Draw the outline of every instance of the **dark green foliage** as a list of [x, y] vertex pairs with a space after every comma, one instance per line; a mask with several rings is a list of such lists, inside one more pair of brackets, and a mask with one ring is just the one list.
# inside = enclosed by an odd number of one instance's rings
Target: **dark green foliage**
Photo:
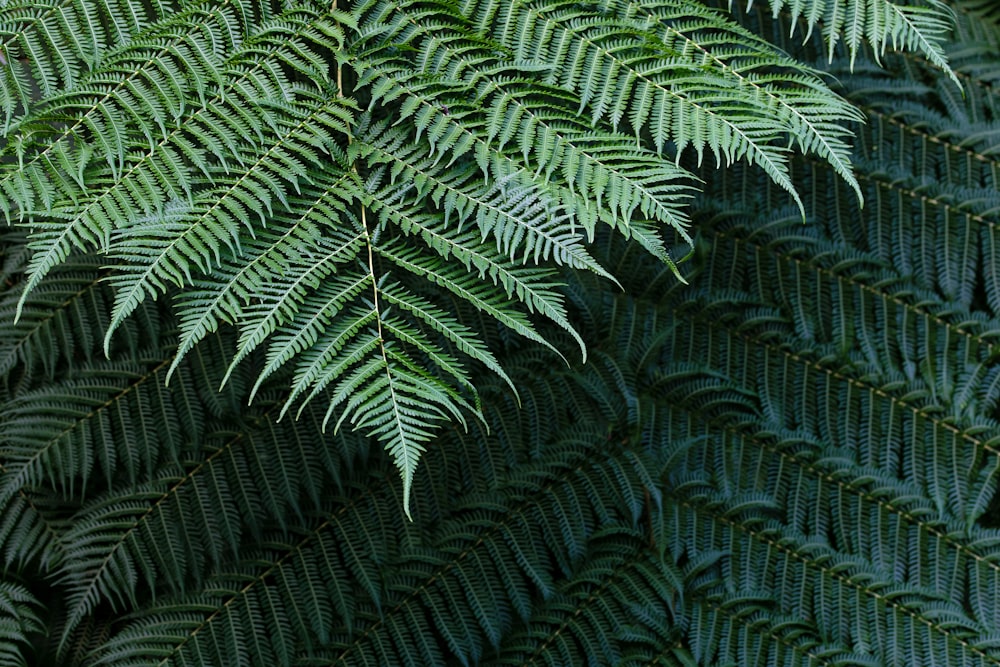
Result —
[[[993, 516], [1000, 463], [1000, 235], [998, 128], [1000, 31], [981, 2], [959, 7], [953, 39], [919, 54], [880, 53], [880, 68], [855, 38], [873, 27], [859, 18], [828, 64], [829, 38], [799, 42], [826, 3], [787, 3], [776, 19], [759, 4], [724, 14], [678, 2], [607, 4], [608, 12], [557, 1], [506, 19], [507, 2], [268, 6], [228, 1], [164, 6], [58, 3], [0, 7], [8, 136], [0, 183], [14, 225], [0, 243], [0, 665], [795, 665], [1000, 665], [1000, 518]], [[669, 104], [646, 22], [696, 33], [740, 75], [789, 94], [759, 150], [729, 145], [723, 125], [703, 136], [654, 120]], [[822, 79], [802, 73], [767, 79], [794, 62], [757, 36], [835, 76], [836, 86], [861, 112], [823, 95], [822, 132], [811, 136], [800, 123]], [[550, 57], [601, 74], [605, 58], [648, 75], [649, 87], [539, 65]], [[684, 142], [750, 160], [719, 170], [675, 149]], [[595, 49], [538, 55], [558, 34]], [[721, 94], [731, 79], [695, 87], [691, 96]], [[932, 64], [946, 56], [963, 88]], [[805, 156], [785, 150], [785, 130]]]

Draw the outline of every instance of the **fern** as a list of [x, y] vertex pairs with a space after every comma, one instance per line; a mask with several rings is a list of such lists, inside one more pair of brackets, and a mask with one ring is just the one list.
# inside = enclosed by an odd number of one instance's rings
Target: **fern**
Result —
[[0, 588], [0, 607], [3, 621], [0, 625], [3, 643], [0, 647], [0, 663], [6, 667], [20, 667], [27, 664], [24, 649], [30, 643], [31, 635], [41, 631], [44, 627], [41, 617], [41, 605], [35, 596], [27, 589], [21, 586], [4, 581]]
[[[842, 36], [849, 51], [852, 68], [864, 39], [870, 44], [877, 62], [890, 45], [893, 49], [905, 48], [923, 51], [930, 62], [942, 67], [946, 66], [947, 58], [941, 45], [933, 43], [947, 33], [953, 15], [946, 4], [933, 0], [911, 5], [898, 4], [886, 0], [872, 3], [866, 3], [850, 0], [844, 3], [834, 2], [804, 2], [800, 0], [775, 0], [770, 2], [774, 16], [786, 10], [790, 14], [792, 26], [801, 18], [806, 27], [805, 39], [821, 22], [829, 56], [833, 57], [835, 46]], [[959, 79], [952, 77], [956, 84]]]
[[[853, 107], [833, 93], [818, 72], [788, 56], [717, 9], [674, 0], [654, 3], [540, 3], [359, 2], [343, 9], [296, 2], [280, 8], [228, 1], [147, 6], [132, 12], [112, 5], [8, 9], [11, 38], [6, 47], [4, 160], [0, 176], [0, 202], [12, 223], [26, 229], [31, 255], [15, 318], [27, 317], [27, 302], [54, 269], [78, 254], [99, 253], [115, 293], [103, 347], [143, 301], [172, 292], [183, 333], [171, 373], [201, 339], [227, 324], [241, 331], [227, 378], [259, 346], [269, 351], [257, 387], [287, 363], [295, 368], [290, 401], [309, 400], [330, 388], [330, 423], [362, 429], [393, 451], [407, 489], [423, 449], [444, 422], [465, 423], [479, 411], [469, 363], [507, 376], [478, 333], [460, 321], [463, 301], [543, 346], [557, 347], [537, 330], [531, 312], [560, 325], [587, 352], [548, 271], [556, 267], [583, 268], [615, 280], [587, 250], [600, 228], [609, 227], [674, 267], [684, 249], [667, 248], [663, 228], [691, 243], [686, 205], [697, 190], [694, 174], [678, 164], [689, 147], [728, 165], [741, 158], [760, 167], [806, 210], [788, 171], [793, 147], [826, 162], [861, 196], [851, 168], [846, 124], [860, 119]], [[907, 24], [906, 9], [865, 32], [876, 48], [898, 35], [944, 67], [938, 14]], [[82, 28], [98, 15], [110, 20], [99, 30]], [[455, 305], [440, 302], [442, 286], [461, 300]], [[336, 273], [339, 288], [320, 287]]]
[[999, 664], [996, 512], [1000, 375], [997, 369], [997, 32], [980, 3], [796, 2], [745, 5], [691, 1], [246, 3], [231, 0], [135, 5], [79, 1], [0, 8], [3, 126], [0, 198], [12, 227], [0, 239], [0, 663], [71, 665], [246, 665], [463, 664], [780, 665]]

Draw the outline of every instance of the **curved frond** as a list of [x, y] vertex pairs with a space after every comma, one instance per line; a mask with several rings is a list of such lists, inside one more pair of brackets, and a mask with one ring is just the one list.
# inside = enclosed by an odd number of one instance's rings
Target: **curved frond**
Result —
[[1000, 665], [1000, 287], [999, 28], [979, 0], [958, 0], [954, 37], [943, 40], [949, 10], [935, 0], [783, 0], [769, 5], [702, 0], [361, 0], [335, 3], [186, 0], [174, 5], [14, 0], [0, 8], [0, 201], [15, 229], [0, 236], [0, 465], [0, 663], [110, 666], [551, 665]]
[[845, 2], [822, 0], [768, 0], [774, 14], [784, 11], [791, 13], [793, 25], [800, 17], [806, 25], [806, 40], [817, 25], [821, 27], [831, 60], [836, 46], [843, 39], [849, 50], [852, 68], [864, 39], [871, 45], [876, 60], [883, 56], [888, 48], [897, 49], [903, 48], [921, 52], [928, 60], [948, 73], [955, 84], [960, 82], [952, 71], [945, 56], [943, 43], [952, 25], [953, 16], [947, 4], [938, 0], [920, 0], [916, 2], [894, 2], [890, 0], [849, 0]]

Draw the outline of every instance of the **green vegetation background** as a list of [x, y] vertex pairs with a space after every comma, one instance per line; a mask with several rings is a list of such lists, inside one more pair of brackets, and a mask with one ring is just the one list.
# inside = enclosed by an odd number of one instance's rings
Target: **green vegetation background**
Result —
[[[658, 192], [692, 222], [668, 234], [657, 259], [655, 238], [625, 240], [611, 225], [596, 228], [583, 256], [572, 239], [544, 250], [561, 268], [536, 268], [490, 255], [472, 282], [449, 272], [450, 285], [503, 284], [520, 310], [502, 311], [503, 293], [475, 299], [444, 287], [379, 284], [400, 318], [387, 317], [417, 409], [406, 442], [426, 449], [412, 479], [407, 519], [398, 450], [358, 406], [384, 401], [384, 393], [350, 403], [366, 374], [313, 382], [297, 370], [274, 370], [275, 348], [256, 347], [269, 334], [312, 363], [321, 353], [288, 342], [304, 329], [293, 313], [255, 340], [251, 326], [226, 326], [225, 311], [195, 335], [183, 309], [219, 293], [208, 278], [150, 277], [155, 288], [122, 307], [136, 245], [81, 234], [43, 271], [38, 258], [80, 204], [14, 164], [24, 157], [11, 142], [5, 150], [4, 199], [29, 213], [15, 179], [29, 183], [36, 213], [5, 231], [0, 248], [0, 665], [740, 665], [996, 665], [1000, 655], [1000, 511], [994, 508], [1000, 464], [1000, 191], [1000, 30], [989, 2], [956, 6], [957, 26], [943, 49], [961, 87], [919, 52], [872, 54], [828, 53], [821, 36], [790, 35], [789, 17], [757, 3], [734, 11], [739, 23], [832, 76], [830, 85], [863, 112], [863, 122], [850, 122], [854, 187], [831, 156], [789, 156], [786, 175], [801, 199], [801, 210], [773, 172], [739, 163], [718, 168], [709, 150], [701, 167], [690, 153], [680, 162], [705, 180], [698, 193], [669, 174]], [[273, 208], [250, 203], [270, 225], [243, 239], [247, 254], [287, 238], [290, 257], [313, 221], [346, 216], [345, 181], [315, 175], [278, 183], [264, 174], [258, 184]], [[295, 151], [344, 165], [366, 150], [400, 151], [400, 182], [412, 182], [428, 162], [389, 142], [323, 144], [318, 137], [343, 130], [353, 109], [345, 102], [308, 108], [309, 122], [273, 128], [282, 138], [279, 169], [296, 172]], [[86, 130], [122, 161], [93, 166], [74, 137], [42, 161], [68, 182], [103, 188], [142, 159], [131, 138], [114, 147], [115, 110]], [[55, 91], [45, 122], [21, 123], [11, 111], [8, 130], [32, 151], [63, 129], [78, 100]], [[292, 69], [314, 66], [295, 31], [315, 17], [283, 14], [274, 35], [255, 44], [236, 72], [280, 40]], [[309, 312], [310, 299], [361, 298], [348, 270], [311, 278], [286, 260], [321, 296], [302, 296], [289, 313]], [[176, 21], [192, 35], [219, 21], [235, 34], [258, 19], [206, 2]], [[192, 176], [194, 199], [218, 197], [228, 168], [237, 174], [260, 155], [244, 145], [241, 158]], [[188, 165], [225, 148], [195, 141], [254, 141], [226, 129], [202, 132], [164, 159]], [[181, 186], [135, 237], [188, 228]], [[443, 100], [423, 130], [471, 122], [459, 89], [432, 92]], [[513, 208], [538, 193], [502, 194], [447, 171], [441, 185]], [[425, 240], [438, 229], [400, 194], [398, 215], [385, 218]], [[102, 202], [101, 216], [135, 216], [143, 185]], [[430, 266], [399, 243], [359, 263]], [[217, 76], [204, 65], [198, 88], [161, 118], [183, 118]], [[233, 295], [233, 305], [264, 322], [271, 294]], [[289, 386], [320, 397], [284, 415]], [[193, 62], [213, 63], [194, 36], [177, 47]], [[372, 319], [344, 332], [362, 352]], [[439, 327], [412, 324], [415, 304], [423, 304]], [[457, 358], [457, 388], [433, 383], [445, 370]], [[328, 409], [345, 390], [334, 417], [356, 411], [335, 434]], [[54, 63], [53, 91], [77, 74]], [[369, 190], [386, 212], [395, 201], [375, 184]], [[218, 128], [224, 108], [203, 115], [204, 128]], [[318, 202], [293, 225], [285, 220], [306, 201]], [[503, 317], [551, 347], [512, 334]], [[121, 10], [94, 2], [95, 21]], [[503, 226], [472, 212], [464, 224]], [[166, 36], [151, 35], [145, 48], [165, 50]], [[0, 15], [23, 29], [29, 13]], [[301, 258], [307, 268], [319, 262], [312, 246]], [[360, 243], [346, 232], [328, 243]], [[264, 73], [246, 86], [271, 87]], [[77, 250], [91, 242], [106, 254]], [[232, 268], [223, 260], [213, 281]]]

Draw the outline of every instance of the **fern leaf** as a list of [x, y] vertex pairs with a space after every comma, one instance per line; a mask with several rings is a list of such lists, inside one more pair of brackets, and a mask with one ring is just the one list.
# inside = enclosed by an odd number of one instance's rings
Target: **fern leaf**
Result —
[[[237, 140], [251, 142], [250, 146], [264, 146], [263, 128], [275, 128], [294, 86], [276, 65], [283, 62], [294, 66], [305, 76], [311, 75], [317, 63], [300, 53], [294, 56], [282, 52], [296, 49], [286, 42], [288, 29], [297, 30], [301, 38], [326, 39], [317, 29], [325, 19], [298, 8], [261, 27], [257, 34], [248, 39], [228, 58], [226, 84], [212, 98], [193, 108], [182, 124], [139, 154], [130, 152], [124, 168], [101, 177], [102, 187], [89, 194], [83, 202], [75, 193], [70, 203], [58, 203], [50, 210], [23, 212], [33, 217], [43, 213], [47, 221], [34, 220], [33, 251], [25, 293], [29, 293], [52, 267], [64, 260], [72, 248], [108, 249], [113, 230], [129, 227], [129, 210], [122, 208], [123, 202], [131, 201], [140, 205], [145, 215], [157, 215], [172, 199], [190, 200], [192, 171], [186, 162], [191, 159], [196, 170], [209, 174], [211, 157], [217, 158], [226, 170], [226, 155], [241, 162]], [[257, 102], [252, 108], [242, 105], [233, 93], [253, 89]], [[202, 143], [205, 148], [194, 148], [192, 140]]]
[[[314, 249], [315, 254], [308, 254], [297, 257], [296, 262], [270, 289], [263, 290], [258, 302], [245, 309], [241, 323], [241, 334], [237, 350], [223, 383], [240, 362], [266, 338], [285, 322], [291, 320], [309, 294], [318, 289], [324, 280], [343, 266], [346, 271], [361, 249], [363, 234], [353, 230], [325, 240]], [[331, 299], [329, 287], [316, 294], [322, 304], [320, 312], [312, 317], [313, 326], [304, 328], [301, 333], [306, 340], [317, 333], [317, 329], [330, 319], [362, 285], [370, 280], [370, 276], [364, 276], [357, 280], [349, 280], [333, 286], [338, 294]], [[270, 359], [282, 358], [278, 365], [288, 358], [276, 352]], [[293, 343], [293, 353], [300, 348], [298, 343]], [[317, 303], [315, 298], [310, 301], [310, 305]]]
[[[441, 334], [456, 346], [459, 351], [480, 362], [503, 379], [516, 394], [516, 389], [511, 380], [503, 370], [495, 357], [484, 344], [475, 337], [472, 331], [429, 302], [414, 295], [405, 293], [400, 294], [395, 290], [400, 286], [396, 285], [389, 289], [384, 285], [380, 290], [381, 296], [389, 303], [412, 313], [426, 324], [434, 331]], [[468, 381], [464, 372], [455, 370], [450, 373], [474, 392], [474, 388]], [[439, 367], [443, 367], [436, 355], [432, 358]], [[430, 348], [430, 345], [423, 345], [424, 349]]]
[[[196, 289], [184, 292], [180, 298], [181, 335], [177, 357], [170, 370], [170, 375], [181, 358], [205, 336], [219, 327], [220, 321], [235, 324], [241, 319], [241, 309], [251, 303], [259, 285], [291, 271], [297, 255], [301, 254], [301, 245], [322, 247], [320, 239], [326, 229], [326, 220], [334, 219], [345, 212], [343, 201], [337, 196], [347, 175], [343, 173], [335, 177], [331, 174], [314, 186], [304, 186], [302, 195], [291, 195], [289, 201], [302, 204], [296, 210], [302, 212], [298, 216], [278, 214], [268, 228], [258, 230], [253, 238], [241, 240], [245, 259], [226, 255], [220, 266], [207, 277], [195, 280], [193, 285]], [[271, 374], [265, 371], [261, 377]]]
[[822, 23], [829, 59], [833, 58], [834, 49], [842, 33], [845, 37], [853, 67], [863, 38], [868, 40], [874, 50], [876, 60], [885, 53], [887, 47], [912, 49], [921, 52], [932, 63], [946, 72], [956, 84], [961, 85], [955, 73], [949, 67], [942, 44], [951, 26], [952, 16], [948, 6], [938, 0], [921, 0], [917, 3], [899, 3], [888, 0], [849, 0], [844, 3], [821, 0], [771, 0], [769, 4], [775, 14], [787, 9], [794, 18], [804, 17], [807, 24], [807, 38], [815, 26]]
[[7, 667], [27, 667], [30, 654], [30, 635], [44, 631], [43, 608], [39, 600], [26, 587], [3, 580], [0, 584], [0, 635], [0, 665]]
[[[790, 62], [768, 48], [756, 45], [748, 49], [745, 34], [719, 13], [681, 2], [664, 2], [647, 11], [650, 18], [669, 26], [654, 50], [640, 34], [653, 26], [637, 24], [610, 14], [599, 21], [581, 22], [572, 8], [556, 2], [524, 13], [504, 13], [496, 20], [512, 27], [503, 29], [501, 40], [519, 59], [566, 63], [559, 72], [550, 73], [548, 81], [580, 95], [581, 109], [589, 107], [595, 123], [610, 110], [613, 125], [624, 117], [624, 106], [612, 107], [616, 99], [632, 110], [628, 118], [634, 132], [651, 131], [658, 152], [671, 140], [679, 152], [691, 145], [700, 157], [707, 148], [726, 164], [743, 157], [760, 166], [802, 206], [788, 175], [788, 151], [774, 142], [788, 130], [797, 136], [809, 127], [807, 145], [837, 163], [850, 184], [854, 180], [845, 165], [846, 153], [837, 124], [857, 116], [842, 102], [815, 104], [824, 85], [805, 71], [793, 80], [793, 87], [802, 86], [801, 96], [792, 104], [792, 94], [776, 107], [780, 95], [755, 70]], [[710, 58], [714, 49], [727, 54], [735, 41], [741, 44], [740, 62], [714, 57], [720, 76], [717, 89], [709, 80], [692, 76], [702, 64], [683, 55], [686, 51], [671, 44], [678, 37]], [[733, 92], [747, 86], [755, 87], [766, 96], [752, 99]], [[825, 134], [827, 140], [816, 142], [815, 133]], [[717, 106], [727, 108], [725, 116], [714, 111]], [[494, 12], [484, 8], [475, 11], [488, 15]], [[697, 79], [697, 88], [686, 83]], [[811, 119], [803, 127], [802, 118]], [[732, 76], [732, 83], [721, 83]], [[635, 11], [621, 11], [626, 16]]]
[[[89, 478], [98, 469], [105, 480], [112, 480], [120, 470], [134, 480], [142, 469], [150, 469], [161, 456], [161, 446], [178, 445], [172, 437], [153, 422], [156, 412], [145, 409], [157, 406], [160, 414], [170, 415], [173, 409], [152, 385], [159, 380], [161, 363], [145, 368], [103, 366], [103, 377], [94, 371], [92, 379], [70, 381], [32, 392], [26, 392], [4, 406], [4, 470], [0, 477], [0, 499], [5, 503], [20, 490], [47, 482], [72, 497], [85, 497]], [[143, 445], [131, 448], [123, 438], [127, 433]], [[176, 456], [177, 452], [167, 450], [166, 457]]]
[[[453, 169], [442, 173], [432, 165], [437, 161], [431, 156], [414, 161], [416, 151], [422, 151], [422, 147], [418, 144], [396, 152], [383, 149], [373, 159], [374, 163], [390, 162], [392, 181], [401, 177], [407, 185], [401, 187], [414, 187], [419, 198], [427, 197], [443, 209], [445, 224], [453, 215], [459, 228], [473, 217], [483, 237], [493, 236], [499, 251], [525, 263], [552, 259], [557, 263], [593, 271], [599, 275], [610, 278], [606, 271], [590, 257], [572, 226], [567, 224], [570, 215], [559, 202], [548, 199], [544, 190], [531, 183], [519, 183], [511, 179], [500, 180], [486, 187], [476, 177], [479, 171], [469, 168]], [[400, 140], [390, 133], [388, 140]]]
[[225, 250], [232, 255], [242, 255], [240, 245], [241, 228], [249, 225], [251, 230], [256, 226], [249, 222], [255, 213], [263, 222], [278, 206], [287, 207], [286, 188], [299, 189], [299, 178], [308, 178], [304, 162], [318, 163], [321, 158], [315, 151], [316, 146], [331, 151], [331, 137], [346, 131], [351, 116], [339, 101], [308, 108], [308, 112], [292, 115], [290, 127], [259, 155], [248, 169], [240, 172], [238, 180], [206, 193], [193, 203], [193, 215], [173, 215], [169, 209], [164, 211], [164, 219], [153, 219], [147, 223], [135, 222], [112, 238], [107, 253], [119, 260], [119, 272], [112, 280], [117, 292], [115, 305], [105, 339], [107, 345], [113, 332], [148, 294], [155, 295], [171, 283], [181, 287], [191, 284], [193, 269], [203, 274], [209, 272]]
[[327, 414], [327, 420], [335, 408], [344, 403], [337, 427], [346, 419], [350, 419], [354, 427], [379, 439], [390, 453], [403, 481], [403, 508], [406, 515], [411, 516], [409, 503], [413, 478], [419, 457], [432, 437], [433, 432], [429, 425], [441, 420], [448, 419], [465, 422], [460, 408], [473, 409], [445, 384], [422, 369], [405, 354], [399, 351], [389, 342], [379, 342], [380, 354], [373, 355], [358, 366], [335, 389]]
[[[398, 265], [447, 289], [519, 334], [544, 345], [557, 352], [554, 347], [537, 333], [529, 320], [516, 310], [510, 308], [508, 299], [484, 288], [465, 271], [440, 267], [436, 262], [409, 249], [396, 255], [392, 246], [381, 246], [378, 254], [385, 256]], [[558, 324], [577, 341], [584, 359], [586, 354], [584, 341], [568, 321], [564, 308], [552, 292], [540, 289], [536, 284], [525, 299], [528, 305]]]

